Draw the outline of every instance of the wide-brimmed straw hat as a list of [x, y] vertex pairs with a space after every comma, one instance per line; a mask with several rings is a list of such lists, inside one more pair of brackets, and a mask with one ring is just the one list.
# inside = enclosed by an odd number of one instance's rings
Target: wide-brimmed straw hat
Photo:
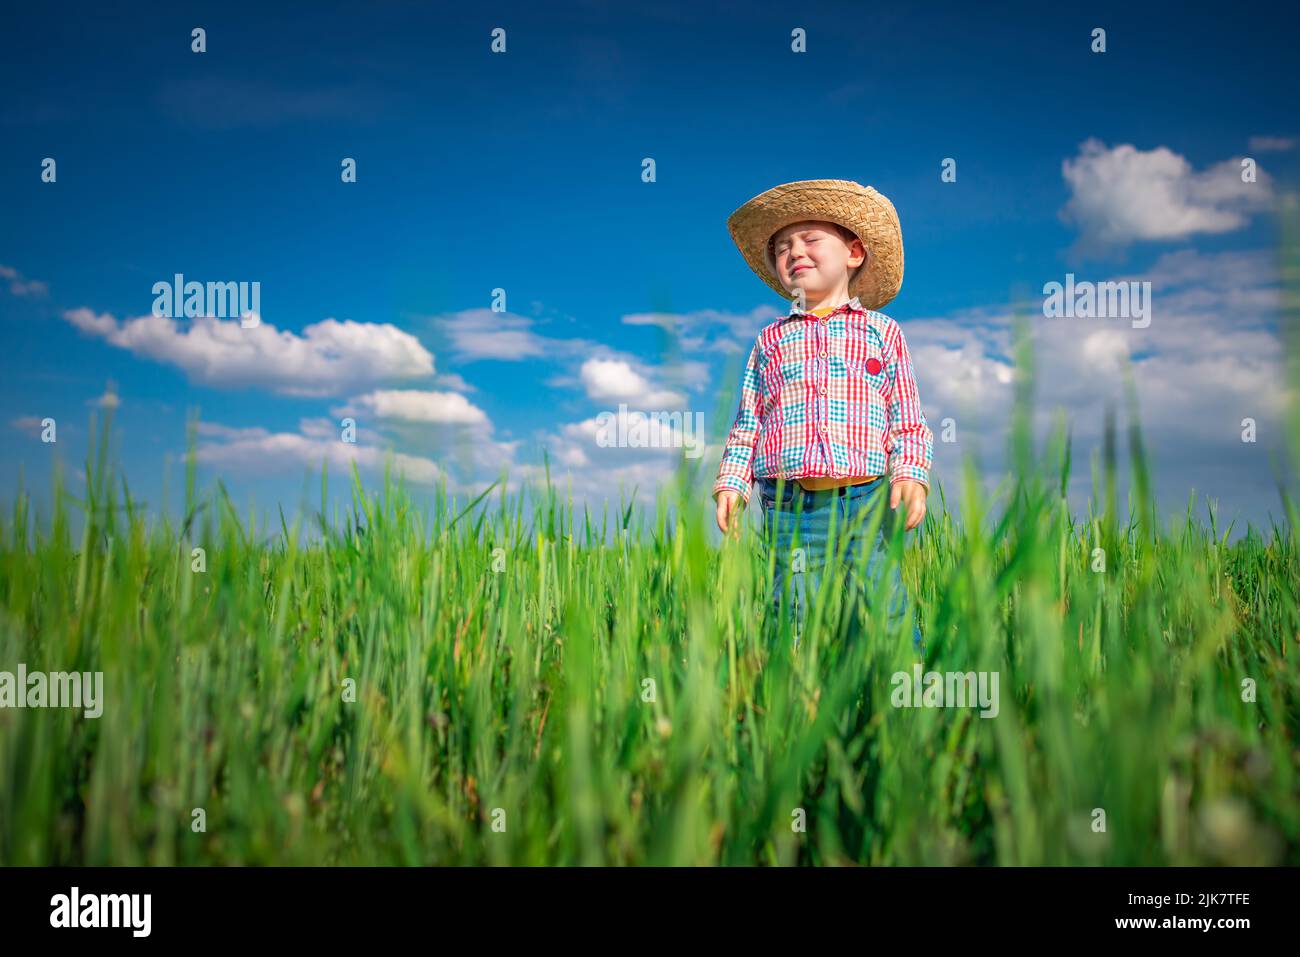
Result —
[[853, 181], [825, 179], [790, 182], [774, 187], [752, 198], [729, 216], [727, 224], [730, 234], [749, 265], [770, 288], [789, 301], [795, 298], [777, 276], [771, 242], [773, 234], [788, 225], [807, 220], [830, 221], [844, 226], [861, 239], [867, 251], [867, 258], [850, 281], [849, 296], [857, 296], [865, 309], [879, 309], [898, 295], [903, 275], [903, 248], [899, 220], [893, 204], [874, 188]]

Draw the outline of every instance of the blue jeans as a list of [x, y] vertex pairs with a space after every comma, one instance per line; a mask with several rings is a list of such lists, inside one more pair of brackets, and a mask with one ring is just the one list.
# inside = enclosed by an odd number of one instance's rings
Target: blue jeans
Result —
[[[909, 606], [898, 563], [889, 564], [887, 553], [893, 522], [905, 520], [902, 512], [888, 509], [889, 485], [886, 476], [867, 483], [819, 491], [808, 491], [793, 480], [785, 480], [778, 503], [776, 479], [757, 478], [765, 522], [764, 545], [774, 547], [776, 557], [773, 590], [773, 611], [779, 616], [783, 599], [793, 605], [796, 649], [806, 620], [809, 602], [816, 596], [829, 566], [838, 559], [837, 580], [842, 582], [852, 615], [850, 631], [878, 632], [883, 627], [911, 625], [914, 649], [923, 653], [922, 635]], [[878, 611], [871, 607], [882, 573], [889, 577], [884, 591], [887, 607]], [[875, 533], [868, 542], [868, 529], [875, 507], [883, 511]], [[869, 618], [864, 628], [856, 613], [859, 596], [868, 609]], [[829, 551], [831, 522], [835, 522], [835, 555]]]

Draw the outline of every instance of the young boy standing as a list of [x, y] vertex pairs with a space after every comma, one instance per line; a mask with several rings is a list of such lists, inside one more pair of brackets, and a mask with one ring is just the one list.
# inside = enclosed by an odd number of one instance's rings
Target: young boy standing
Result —
[[[890, 510], [903, 506], [908, 531], [924, 519], [934, 438], [923, 415], [907, 345], [897, 322], [877, 310], [896, 297], [904, 271], [901, 230], [894, 206], [876, 190], [848, 180], [810, 180], [779, 185], [753, 198], [728, 217], [728, 229], [747, 262], [769, 287], [793, 303], [790, 313], [761, 329], [744, 371], [739, 409], [727, 440], [713, 491], [720, 529], [734, 530], [756, 479], [777, 555], [773, 602], [778, 613], [786, 579], [792, 569], [797, 625], [819, 587], [827, 563], [830, 525], [835, 522], [840, 547], [846, 534], [845, 586], [872, 589], [885, 565], [886, 530], [883, 521], [870, 542], [865, 541], [866, 516], [888, 484]], [[890, 584], [889, 620], [897, 621], [906, 610], [907, 596], [895, 563]], [[856, 559], [865, 551], [864, 580], [855, 577]], [[921, 647], [921, 634], [913, 621], [914, 646]], [[802, 549], [801, 561], [791, 562], [795, 547]]]

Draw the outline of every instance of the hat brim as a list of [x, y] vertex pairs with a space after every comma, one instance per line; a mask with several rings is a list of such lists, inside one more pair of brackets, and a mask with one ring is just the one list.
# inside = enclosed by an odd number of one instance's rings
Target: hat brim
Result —
[[903, 249], [899, 219], [892, 203], [872, 187], [845, 180], [808, 180], [779, 185], [759, 194], [732, 213], [727, 223], [730, 234], [750, 267], [772, 289], [788, 301], [796, 297], [780, 281], [768, 253], [768, 243], [774, 233], [791, 224], [808, 220], [821, 220], [841, 224], [860, 238], [867, 250], [867, 258], [850, 282], [849, 294], [858, 298], [866, 309], [879, 309], [896, 297], [901, 286], [903, 271]]

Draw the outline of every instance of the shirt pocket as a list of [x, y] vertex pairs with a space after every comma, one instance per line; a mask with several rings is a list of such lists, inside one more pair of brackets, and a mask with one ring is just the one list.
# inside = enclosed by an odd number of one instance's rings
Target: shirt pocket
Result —
[[850, 378], [865, 384], [881, 397], [887, 396], [890, 384], [884, 351], [878, 341], [870, 337], [863, 336], [849, 338], [845, 343], [845, 362]]

